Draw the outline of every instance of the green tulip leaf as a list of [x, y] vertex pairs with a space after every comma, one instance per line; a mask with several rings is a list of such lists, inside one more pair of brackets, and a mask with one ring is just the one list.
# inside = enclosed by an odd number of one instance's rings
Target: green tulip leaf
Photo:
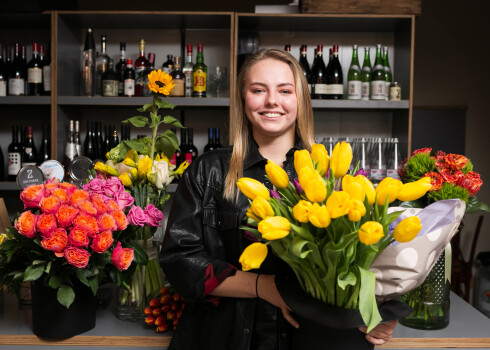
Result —
[[350, 272], [346, 273], [342, 273], [338, 275], [337, 281], [338, 285], [342, 290], [343, 290], [347, 289], [345, 288], [350, 285], [355, 286], [357, 282], [357, 278], [356, 276], [353, 272]]
[[301, 237], [297, 236], [293, 239], [291, 250], [294, 255], [304, 260], [307, 256], [311, 251], [312, 250], [304, 251], [303, 252], [303, 248], [308, 244], [308, 241], [304, 240]]
[[364, 269], [360, 266], [358, 267], [360, 275], [361, 283], [359, 295], [359, 308], [361, 316], [367, 327], [367, 331], [368, 333], [382, 321], [377, 305], [375, 295], [375, 276], [374, 272]]

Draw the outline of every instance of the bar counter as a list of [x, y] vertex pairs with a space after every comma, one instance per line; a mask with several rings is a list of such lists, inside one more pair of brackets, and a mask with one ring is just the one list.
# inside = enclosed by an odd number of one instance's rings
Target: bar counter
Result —
[[[118, 347], [128, 349], [144, 349], [167, 348], [171, 338], [171, 332], [160, 334], [155, 333], [154, 328], [147, 327], [143, 322], [137, 323], [122, 321], [114, 316], [112, 305], [97, 311], [97, 320], [96, 327], [88, 332], [65, 340], [53, 340], [39, 338], [32, 333], [31, 307], [27, 306], [19, 306], [16, 297], [12, 295], [4, 295], [4, 305], [0, 309], [0, 349], [13, 350], [17, 349], [34, 350], [53, 348], [60, 346], [67, 350], [76, 350], [85, 349], [96, 350], [113, 347]], [[429, 331], [417, 330], [398, 325], [395, 330], [394, 337], [386, 344], [376, 348], [389, 349], [438, 349], [442, 348], [479, 349], [490, 348], [490, 319], [481, 313], [455, 294], [451, 293], [450, 325], [443, 330]]]

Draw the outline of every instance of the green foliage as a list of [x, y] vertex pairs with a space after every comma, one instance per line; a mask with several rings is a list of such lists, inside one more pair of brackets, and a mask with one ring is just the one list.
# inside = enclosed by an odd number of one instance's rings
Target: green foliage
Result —
[[428, 192], [429, 201], [434, 202], [445, 199], [459, 199], [467, 203], [469, 198], [469, 194], [467, 190], [457, 185], [446, 182], [444, 182], [441, 189], [438, 191], [432, 191]]
[[429, 153], [421, 153], [413, 156], [408, 160], [405, 166], [406, 170], [406, 174], [403, 182], [411, 182], [416, 181], [423, 177], [427, 173], [435, 170], [435, 159], [431, 158]]
[[471, 171], [473, 170], [473, 165], [471, 161], [469, 159], [468, 162], [462, 170], [463, 173], [466, 174]]

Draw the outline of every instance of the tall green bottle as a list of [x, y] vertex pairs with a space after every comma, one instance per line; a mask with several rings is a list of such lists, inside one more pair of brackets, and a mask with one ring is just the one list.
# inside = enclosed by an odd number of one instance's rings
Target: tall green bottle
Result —
[[381, 44], [378, 44], [377, 46], [375, 62], [373, 70], [371, 74], [371, 100], [385, 100], [385, 91], [386, 87], [385, 74], [381, 49]]
[[357, 45], [353, 45], [353, 50], [351, 64], [348, 73], [348, 77], [347, 92], [349, 100], [360, 100], [362, 96], [362, 90], [361, 71], [359, 62], [358, 57], [358, 49]]
[[203, 46], [200, 42], [198, 45], [198, 50], [196, 60], [196, 62], [193, 67], [193, 92], [192, 97], [206, 97], [207, 70], [207, 66], [204, 64], [203, 51]]
[[362, 93], [361, 92], [362, 98], [362, 100], [369, 100], [370, 98], [370, 92], [371, 76], [372, 68], [370, 58], [370, 48], [365, 46], [364, 51], [364, 60], [362, 69], [361, 73]]
[[392, 71], [391, 70], [389, 62], [388, 53], [388, 47], [384, 46], [386, 47], [383, 47], [383, 63], [385, 74], [385, 100], [389, 100], [389, 97], [390, 87], [393, 81]]

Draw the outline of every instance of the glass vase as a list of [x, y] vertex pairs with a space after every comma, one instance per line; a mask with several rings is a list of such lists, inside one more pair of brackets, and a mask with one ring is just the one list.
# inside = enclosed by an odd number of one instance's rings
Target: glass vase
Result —
[[427, 330], [435, 330], [444, 328], [448, 326], [450, 319], [450, 294], [451, 286], [450, 282], [451, 258], [451, 248], [449, 243], [439, 258], [424, 282], [417, 288], [402, 296], [401, 301], [407, 303], [414, 311], [407, 317], [400, 319], [400, 323], [411, 328]]

